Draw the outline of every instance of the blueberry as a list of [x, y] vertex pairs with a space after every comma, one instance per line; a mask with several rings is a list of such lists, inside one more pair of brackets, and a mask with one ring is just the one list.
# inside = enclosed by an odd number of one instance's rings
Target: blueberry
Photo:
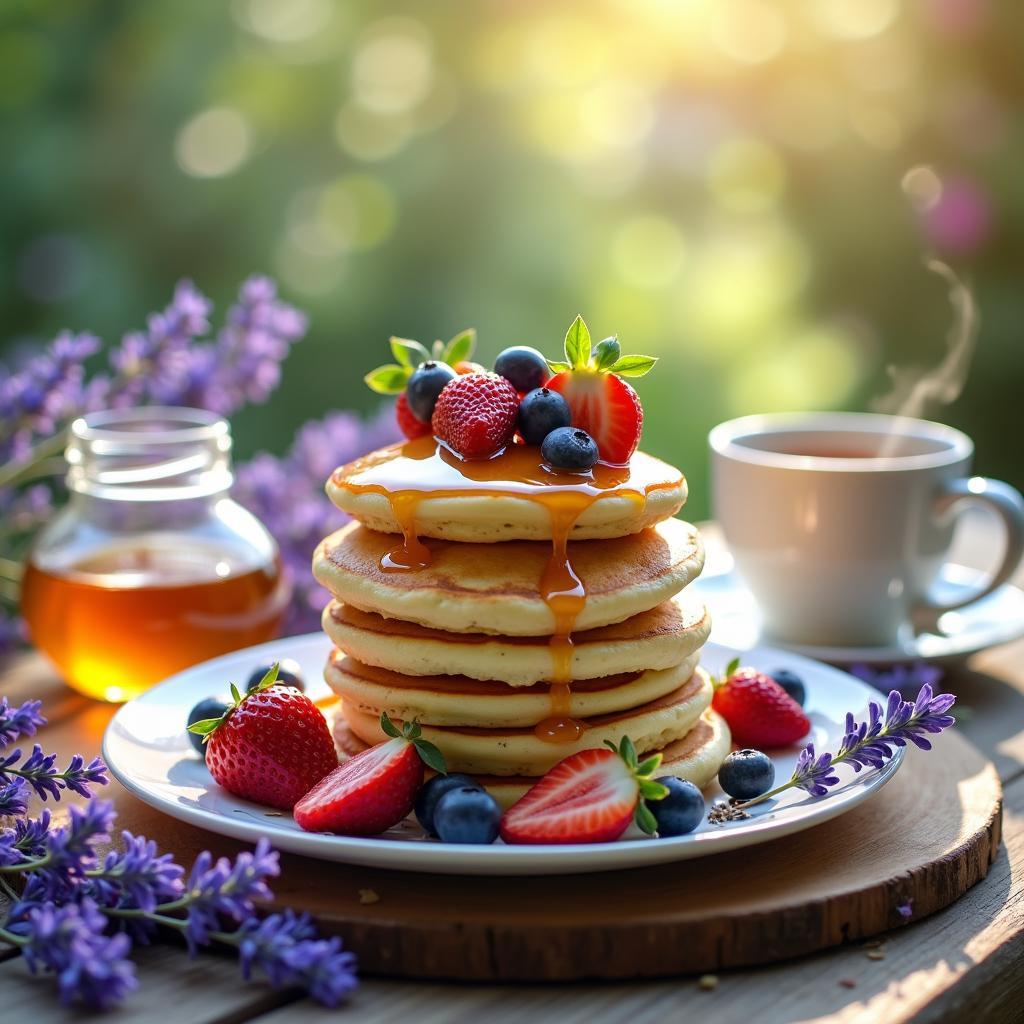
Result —
[[439, 801], [447, 792], [457, 788], [480, 788], [474, 779], [464, 774], [454, 773], [434, 776], [420, 789], [415, 801], [414, 809], [417, 820], [427, 833], [436, 836], [434, 825], [434, 813]]
[[574, 471], [589, 470], [598, 460], [598, 448], [593, 439], [583, 430], [570, 427], [559, 427], [548, 434], [542, 443], [541, 452], [543, 459], [554, 467]]
[[560, 393], [541, 387], [528, 392], [521, 401], [518, 413], [518, 426], [520, 434], [528, 444], [540, 445], [550, 432], [559, 428], [568, 427], [571, 421], [571, 413], [567, 402]]
[[763, 752], [747, 748], [732, 752], [725, 758], [719, 770], [718, 777], [719, 784], [728, 795], [739, 800], [752, 799], [765, 793], [772, 787], [775, 775], [775, 768], [770, 758]]
[[410, 376], [406, 386], [406, 398], [410, 410], [417, 419], [424, 423], [430, 423], [438, 397], [445, 386], [459, 375], [452, 367], [442, 362], [428, 361], [421, 364]]
[[491, 844], [498, 837], [502, 812], [496, 800], [478, 785], [450, 789], [440, 798], [434, 812], [434, 823], [438, 837], [444, 842], [471, 844]]
[[699, 788], [692, 782], [681, 780], [673, 776], [665, 776], [655, 780], [669, 788], [669, 794], [664, 799], [646, 801], [657, 822], [659, 837], [667, 837], [678, 836], [692, 832], [703, 821], [705, 813], [705, 801]]
[[[227, 704], [215, 698], [206, 698], [194, 706], [188, 714], [187, 727], [200, 721], [220, 717], [227, 708]], [[203, 736], [187, 731], [186, 734], [195, 750], [205, 757], [206, 745], [203, 741]]]
[[495, 372], [508, 380], [520, 393], [531, 391], [542, 386], [552, 375], [545, 358], [538, 350], [527, 346], [515, 346], [503, 350], [498, 356], [494, 365]]
[[795, 673], [787, 669], [780, 669], [769, 674], [789, 695], [795, 701], [803, 708], [806, 700], [806, 690], [802, 679]]
[[[301, 667], [298, 662], [293, 659], [282, 659], [279, 663], [277, 682], [283, 685], [292, 686], [300, 690], [304, 690], [304, 684]], [[246, 692], [250, 692], [256, 688], [270, 669], [271, 665], [267, 664], [259, 667], [251, 674], [246, 684]]]

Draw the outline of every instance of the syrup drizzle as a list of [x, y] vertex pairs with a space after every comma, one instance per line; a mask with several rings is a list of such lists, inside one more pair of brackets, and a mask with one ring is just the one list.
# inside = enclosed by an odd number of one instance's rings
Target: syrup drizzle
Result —
[[354, 494], [373, 493], [386, 497], [404, 540], [380, 559], [384, 572], [419, 571], [430, 564], [430, 548], [418, 538], [416, 519], [421, 500], [482, 496], [519, 498], [539, 503], [547, 509], [551, 521], [552, 553], [540, 582], [540, 594], [554, 617], [554, 630], [550, 640], [552, 671], [550, 682], [551, 714], [534, 729], [539, 739], [554, 743], [572, 743], [583, 733], [584, 725], [571, 717], [572, 631], [586, 601], [585, 588], [572, 566], [568, 551], [568, 537], [581, 514], [601, 497], [625, 498], [642, 506], [651, 490], [678, 485], [661, 477], [646, 484], [631, 481], [630, 468], [597, 464], [589, 474], [560, 473], [538, 463], [536, 450], [517, 444], [488, 460], [463, 460], [431, 436], [375, 452], [335, 472], [333, 484]]

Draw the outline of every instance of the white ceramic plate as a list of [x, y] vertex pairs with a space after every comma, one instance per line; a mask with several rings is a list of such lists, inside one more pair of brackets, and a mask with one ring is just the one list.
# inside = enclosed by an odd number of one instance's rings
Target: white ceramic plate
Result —
[[[329, 695], [320, 675], [331, 644], [321, 633], [279, 640], [223, 656], [180, 673], [118, 710], [104, 736], [103, 754], [114, 776], [140, 799], [171, 816], [216, 833], [251, 841], [266, 835], [277, 848], [326, 860], [410, 871], [452, 874], [503, 875], [577, 873], [629, 868], [703, 856], [761, 843], [817, 825], [856, 806], [886, 783], [902, 762], [902, 751], [882, 769], [859, 772], [839, 767], [842, 781], [826, 798], [813, 799], [797, 789], [788, 791], [775, 801], [758, 807], [750, 819], [716, 827], [705, 822], [689, 836], [661, 839], [649, 838], [636, 831], [615, 843], [553, 846], [455, 845], [426, 839], [414, 822], [405, 822], [378, 839], [303, 833], [289, 817], [235, 797], [216, 785], [184, 734], [188, 710], [204, 697], [225, 694], [230, 680], [242, 685], [257, 666], [289, 657], [300, 662], [313, 700]], [[766, 648], [756, 648], [743, 654], [744, 663], [769, 671], [785, 666], [804, 679], [813, 740], [819, 752], [838, 748], [847, 710], [859, 715], [878, 694], [853, 677], [803, 657]], [[711, 643], [704, 650], [703, 663], [713, 674], [723, 669], [736, 651]], [[798, 748], [774, 754], [777, 783], [789, 778], [795, 762]], [[705, 794], [709, 801], [722, 794], [715, 785]]]
[[[946, 612], [939, 617], [934, 630], [916, 630], [907, 623], [894, 644], [878, 647], [792, 646], [787, 648], [808, 657], [839, 665], [887, 665], [917, 661], [956, 662], [987, 648], [1012, 641], [1024, 635], [1024, 592], [1012, 584], [1005, 584], [986, 597], [958, 610]], [[754, 597], [732, 567], [731, 556], [720, 557], [720, 571], [705, 572], [693, 585], [692, 591], [707, 603], [713, 622], [712, 636], [716, 642], [742, 649], [756, 649], [762, 641], [762, 619]], [[961, 565], [947, 563], [941, 570], [937, 588], [943, 599], [954, 599], [964, 593], [978, 592], [986, 574]]]

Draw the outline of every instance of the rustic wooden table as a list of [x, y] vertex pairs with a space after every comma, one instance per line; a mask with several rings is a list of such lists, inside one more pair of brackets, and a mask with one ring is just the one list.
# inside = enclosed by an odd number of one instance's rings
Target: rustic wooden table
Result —
[[[641, 983], [494, 986], [415, 983], [367, 978], [344, 1013], [367, 1024], [407, 1019], [423, 1024], [470, 1024], [546, 1019], [590, 1024], [662, 1022], [699, 1014], [702, 1024], [751, 1020], [763, 1024], [794, 1021], [863, 1022], [953, 1021], [992, 1022], [1024, 1020], [1024, 641], [985, 652], [948, 674], [944, 686], [959, 694], [960, 730], [993, 759], [1005, 788], [1003, 847], [985, 879], [947, 910], [888, 935], [881, 944], [845, 946], [810, 958], [764, 968], [722, 972], [714, 989], [701, 988], [693, 977]], [[180, 948], [155, 946], [138, 953], [140, 988], [111, 1019], [124, 1022], [160, 1019], [162, 1024], [256, 1021], [265, 1024], [326, 1020], [335, 1014], [288, 993], [274, 993], [258, 985], [243, 985], [232, 960], [212, 954], [189, 961]], [[71, 695], [38, 659], [30, 657], [13, 664], [0, 678], [0, 691], [15, 700], [41, 697], [55, 733], [78, 732], [83, 750], [97, 741], [112, 710]], [[0, 953], [0, 1018], [44, 1024], [80, 1018], [58, 1006], [50, 979], [30, 977], [17, 955]], [[992, 543], [987, 522], [980, 520], [958, 540], [958, 561], [984, 566]]]

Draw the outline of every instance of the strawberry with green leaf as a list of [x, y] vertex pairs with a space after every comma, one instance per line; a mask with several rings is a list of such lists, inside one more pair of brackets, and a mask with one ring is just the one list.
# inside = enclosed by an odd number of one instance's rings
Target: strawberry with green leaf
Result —
[[226, 790], [243, 798], [289, 811], [303, 795], [337, 766], [337, 757], [333, 740], [322, 713], [307, 696], [294, 687], [281, 685], [277, 681], [278, 667], [275, 663], [253, 690], [243, 694], [233, 682], [230, 687], [232, 702], [220, 717], [197, 721], [188, 730], [204, 738], [206, 745], [206, 765], [215, 781]]
[[459, 333], [446, 344], [437, 340], [430, 351], [417, 341], [395, 337], [390, 339], [391, 350], [396, 362], [377, 367], [365, 376], [364, 380], [371, 389], [380, 394], [397, 396], [396, 418], [403, 433], [409, 440], [430, 434], [430, 421], [438, 395], [446, 384], [460, 374], [479, 372], [480, 367], [470, 360], [476, 341], [476, 330], [471, 328]]
[[643, 409], [635, 391], [623, 377], [642, 377], [655, 365], [657, 358], [640, 355], [622, 355], [617, 338], [609, 337], [592, 347], [590, 332], [582, 318], [578, 315], [565, 336], [565, 361], [548, 361], [553, 376], [544, 387], [562, 394], [570, 408], [573, 427], [586, 431], [596, 441], [601, 461], [613, 464], [626, 464], [639, 444], [643, 421]]
[[411, 812], [418, 790], [424, 785], [424, 765], [441, 774], [446, 774], [445, 760], [437, 747], [423, 738], [417, 721], [403, 723], [400, 729], [384, 712], [380, 720], [381, 728], [390, 739], [367, 750], [344, 762], [315, 786], [294, 806], [295, 822], [304, 830], [349, 835], [376, 835], [395, 825]]
[[569, 756], [554, 767], [516, 803], [506, 811], [501, 824], [501, 837], [508, 844], [571, 844], [614, 841], [622, 835], [633, 821], [648, 835], [657, 832], [657, 821], [645, 801], [663, 799], [670, 790], [651, 776], [661, 764], [662, 754], [654, 754], [641, 761], [630, 737], [624, 737], [618, 746], [607, 740], [605, 748], [588, 749]]

